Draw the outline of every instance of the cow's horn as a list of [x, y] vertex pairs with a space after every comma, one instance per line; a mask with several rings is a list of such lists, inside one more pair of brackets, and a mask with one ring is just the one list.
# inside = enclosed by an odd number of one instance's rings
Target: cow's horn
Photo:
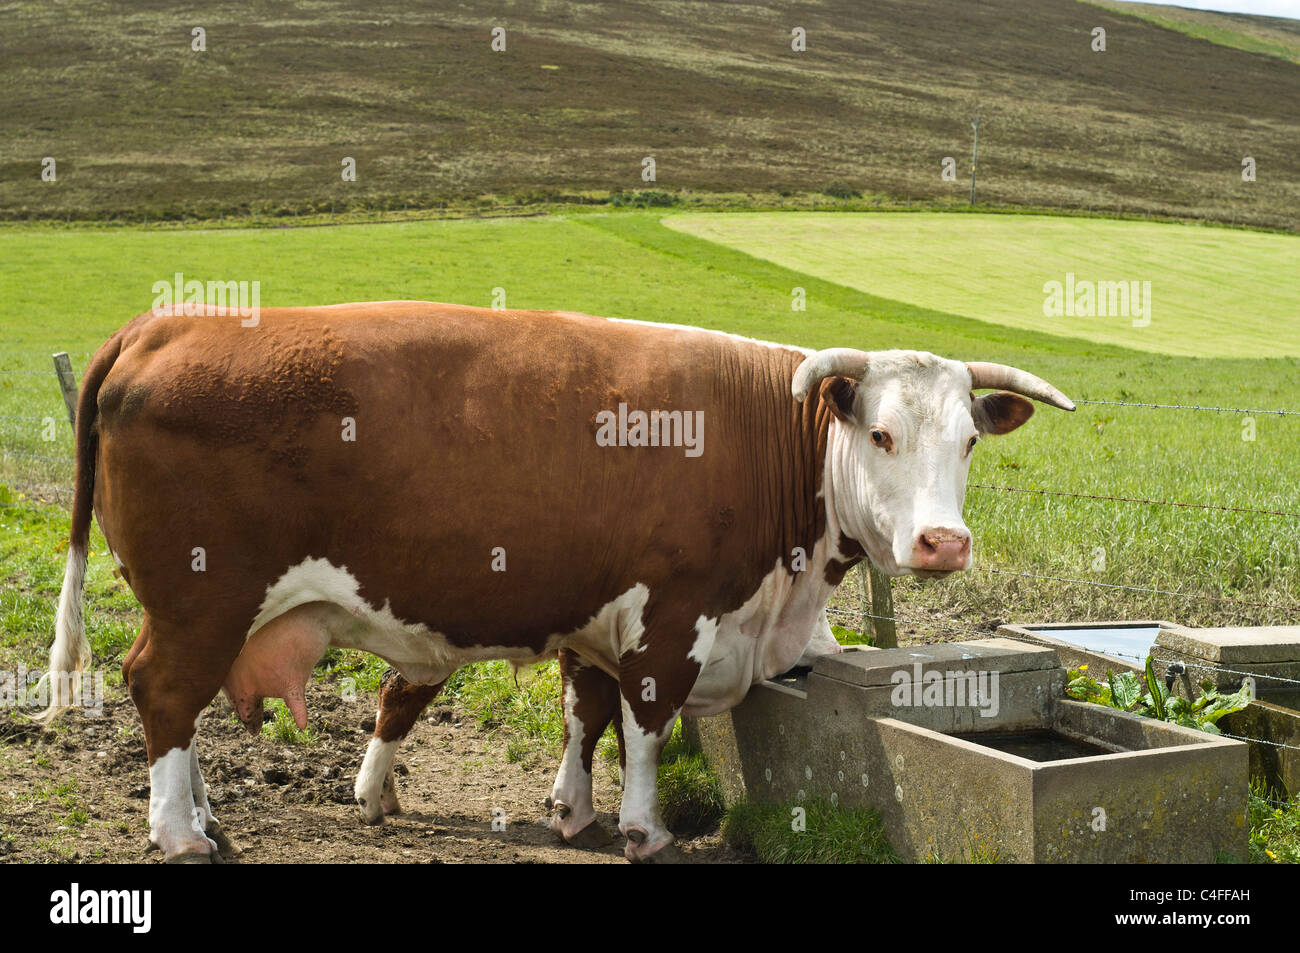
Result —
[[983, 362], [968, 362], [966, 365], [972, 377], [972, 389], [1001, 389], [1020, 394], [1068, 411], [1075, 411], [1075, 404], [1052, 385], [1030, 373], [1007, 365]]
[[849, 348], [831, 348], [814, 353], [805, 359], [796, 370], [792, 384], [792, 394], [796, 400], [802, 402], [819, 382], [830, 376], [844, 377], [859, 381], [866, 373], [870, 356], [865, 352]]

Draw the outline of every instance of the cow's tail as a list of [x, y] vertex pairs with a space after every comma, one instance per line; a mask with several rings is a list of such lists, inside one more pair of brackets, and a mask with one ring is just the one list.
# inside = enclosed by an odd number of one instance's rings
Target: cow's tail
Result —
[[33, 719], [46, 724], [79, 700], [82, 673], [92, 663], [91, 648], [85, 632], [82, 607], [90, 528], [93, 517], [93, 501], [97, 447], [98, 394], [103, 381], [120, 353], [119, 335], [115, 335], [94, 357], [84, 376], [78, 401], [75, 426], [76, 456], [74, 499], [66, 569], [59, 600], [48, 671], [42, 678], [37, 690], [49, 690], [49, 705]]

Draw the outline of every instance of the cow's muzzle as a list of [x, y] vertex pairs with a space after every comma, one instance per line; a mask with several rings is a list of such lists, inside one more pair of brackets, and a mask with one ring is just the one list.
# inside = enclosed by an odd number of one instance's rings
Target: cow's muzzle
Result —
[[920, 531], [915, 539], [912, 551], [911, 568], [919, 574], [944, 574], [967, 569], [971, 561], [971, 533], [964, 528], [929, 527]]

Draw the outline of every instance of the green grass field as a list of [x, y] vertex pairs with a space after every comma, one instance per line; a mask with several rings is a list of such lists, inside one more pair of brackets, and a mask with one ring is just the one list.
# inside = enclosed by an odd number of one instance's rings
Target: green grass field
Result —
[[[822, 213], [799, 215], [772, 213], [678, 214], [664, 219], [665, 225], [794, 270], [884, 297], [1008, 326], [1109, 343], [1138, 350], [1194, 357], [1300, 357], [1300, 283], [1293, 278], [1300, 265], [1300, 237], [1221, 228], [1054, 216]], [[1150, 282], [1151, 312], [1089, 316], [1044, 314], [1045, 283], [1067, 281], [1067, 272], [1081, 281]]]
[[1293, 19], [1192, 9], [1162, 4], [1127, 2], [1123, 0], [1086, 0], [1097, 6], [1134, 17], [1156, 25], [1222, 46], [1277, 57], [1300, 65], [1300, 23]]
[[[260, 280], [263, 306], [409, 297], [487, 305], [494, 287], [503, 287], [509, 307], [550, 307], [711, 327], [808, 346], [913, 347], [953, 357], [1014, 362], [1051, 380], [1075, 398], [1300, 410], [1300, 361], [1284, 359], [1167, 356], [981, 321], [970, 316], [870, 294], [669, 229], [653, 213], [624, 211], [514, 220], [454, 221], [282, 230], [182, 230], [13, 228], [0, 233], [0, 335], [6, 343], [0, 366], [0, 478], [17, 498], [28, 485], [70, 485], [71, 439], [48, 362], [51, 351], [68, 350], [78, 372], [109, 333], [152, 302], [151, 284], [180, 270], [189, 277]], [[1295, 534], [1300, 418], [1206, 413], [1085, 405], [1072, 416], [1045, 408], [1021, 431], [986, 442], [977, 453], [970, 480], [977, 484], [1273, 510], [1284, 516], [1085, 500], [972, 488], [966, 505], [981, 567], [1181, 592], [1184, 596], [1137, 593], [975, 571], [938, 585], [906, 580], [896, 584], [897, 611], [914, 622], [904, 637], [951, 637], [995, 619], [1167, 618], [1189, 624], [1300, 622], [1300, 551]], [[43, 620], [25, 633], [27, 661], [38, 661], [49, 634]], [[57, 422], [47, 443], [42, 423], [14, 418], [51, 413]], [[810, 310], [792, 312], [790, 290], [805, 287]], [[1255, 242], [1259, 235], [1227, 231], [1225, 241]], [[950, 266], [934, 256], [935, 280]], [[1034, 220], [1017, 216], [1007, 221], [1034, 229]], [[1255, 288], [1242, 286], [1234, 292], [1249, 300]]]

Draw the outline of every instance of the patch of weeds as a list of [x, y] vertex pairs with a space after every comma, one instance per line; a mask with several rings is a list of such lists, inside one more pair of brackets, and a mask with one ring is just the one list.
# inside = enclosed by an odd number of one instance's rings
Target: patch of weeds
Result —
[[65, 826], [72, 827], [83, 827], [89, 819], [87, 811], [82, 808], [78, 807], [62, 815], [55, 815], [56, 820]]
[[874, 638], [870, 632], [860, 632], [832, 623], [831, 630], [833, 635], [841, 645], [874, 645]]
[[352, 680], [350, 687], [357, 692], [378, 692], [381, 679], [389, 666], [384, 660], [367, 652], [341, 649], [330, 647], [315, 667], [315, 677], [318, 681], [335, 680], [341, 683], [348, 679]]
[[314, 727], [309, 722], [305, 729], [298, 728], [287, 706], [279, 699], [268, 699], [266, 702], [268, 710], [272, 712], [273, 718], [263, 724], [261, 731], [263, 735], [277, 742], [290, 745], [313, 746], [319, 743], [320, 739]]
[[75, 853], [75, 847], [64, 843], [65, 835], [56, 835], [55, 837], [36, 841], [36, 846], [39, 850], [67, 859], [71, 859]]
[[1300, 797], [1281, 798], [1257, 782], [1252, 784], [1248, 805], [1249, 835], [1249, 859], [1251, 863], [1300, 863]]
[[1001, 863], [1002, 859], [996, 848], [985, 843], [979, 838], [966, 831], [966, 845], [957, 856], [944, 857], [933, 851], [923, 859], [921, 863], [932, 864], [994, 864]]
[[[728, 812], [723, 827], [723, 838], [729, 846], [752, 853], [763, 863], [826, 864], [862, 863], [879, 864], [899, 863], [900, 859], [888, 842], [882, 822], [875, 811], [856, 808], [842, 809], [818, 798], [803, 805], [770, 805], [744, 801], [734, 804]], [[803, 817], [795, 813], [803, 810]]]
[[515, 763], [525, 763], [531, 760], [531, 756], [534, 752], [534, 745], [526, 739], [519, 737], [511, 737], [507, 743], [505, 755], [508, 762]]
[[511, 733], [518, 752], [526, 742], [531, 748], [558, 754], [563, 740], [563, 715], [561, 705], [561, 682], [558, 663], [552, 662], [516, 671], [504, 660], [465, 666], [448, 681], [443, 696], [461, 703], [481, 726], [490, 730], [505, 729]]
[[725, 804], [721, 784], [709, 768], [703, 753], [692, 747], [685, 738], [679, 721], [665, 747], [658, 770], [658, 788], [662, 815], [666, 825], [677, 836], [691, 838], [716, 830], [725, 813]]

